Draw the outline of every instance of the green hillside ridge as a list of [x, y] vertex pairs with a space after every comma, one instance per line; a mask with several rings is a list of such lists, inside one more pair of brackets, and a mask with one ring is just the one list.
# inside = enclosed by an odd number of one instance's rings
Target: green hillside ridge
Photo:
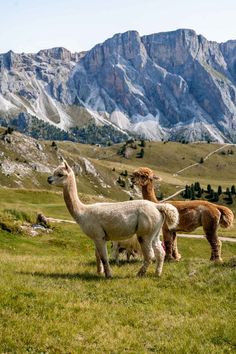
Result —
[[[236, 158], [236, 149], [234, 145], [228, 146], [212, 155], [204, 163], [199, 163], [201, 159], [222, 146], [218, 144], [199, 143], [185, 144], [174, 142], [145, 142], [143, 158], [137, 158], [137, 153], [142, 149], [140, 141], [135, 141], [136, 149], [131, 148], [131, 144], [125, 144], [129, 150], [128, 159], [118, 153], [124, 144], [113, 145], [108, 147], [97, 145], [82, 144], [65, 141], [39, 141], [16, 132], [4, 135], [5, 129], [1, 129], [0, 134], [0, 182], [1, 188], [0, 193], [4, 193], [5, 188], [36, 190], [47, 190], [54, 193], [59, 191], [48, 185], [47, 178], [60, 162], [61, 155], [71, 164], [76, 166], [76, 170], [79, 194], [87, 202], [98, 200], [125, 200], [142, 198], [139, 188], [132, 189], [129, 177], [122, 176], [122, 172], [127, 171], [128, 175], [136, 168], [146, 166], [154, 170], [156, 174], [162, 177], [162, 182], [156, 186], [156, 195], [165, 198], [188, 185], [198, 181], [205, 190], [209, 183], [216, 191], [220, 184], [223, 191], [235, 184]], [[178, 174], [176, 172], [197, 162], [199, 164]], [[232, 203], [229, 207], [236, 211], [236, 203], [234, 194]], [[219, 203], [227, 205], [223, 193], [220, 197]], [[120, 177], [124, 181], [125, 187], [121, 187], [117, 182]], [[182, 199], [181, 194], [174, 199]], [[235, 233], [231, 229], [230, 234]], [[228, 154], [229, 149], [232, 153]]]

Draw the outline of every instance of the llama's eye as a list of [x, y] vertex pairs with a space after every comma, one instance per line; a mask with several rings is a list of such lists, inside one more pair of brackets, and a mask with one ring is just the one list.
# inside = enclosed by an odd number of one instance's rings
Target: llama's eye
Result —
[[58, 177], [63, 177], [63, 174], [58, 174]]

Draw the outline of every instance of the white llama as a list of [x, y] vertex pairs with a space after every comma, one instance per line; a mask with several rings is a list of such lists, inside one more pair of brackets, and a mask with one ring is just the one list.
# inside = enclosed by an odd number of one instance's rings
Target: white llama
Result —
[[104, 268], [105, 276], [108, 278], [112, 276], [107, 253], [106, 241], [111, 240], [124, 240], [131, 237], [136, 233], [143, 253], [144, 260], [143, 264], [138, 273], [138, 276], [144, 276], [151, 261], [153, 248], [156, 259], [156, 275], [161, 276], [165, 253], [159, 238], [159, 233], [165, 219], [170, 228], [174, 228], [178, 223], [178, 213], [176, 208], [168, 204], [157, 204], [149, 201], [143, 200], [130, 201], [113, 203], [97, 203], [89, 205], [83, 204], [78, 197], [75, 176], [73, 171], [64, 160], [61, 165], [57, 167], [52, 176], [48, 177], [48, 183], [63, 187], [64, 200], [71, 215], [80, 226], [84, 233], [94, 241], [98, 273], [102, 273]]

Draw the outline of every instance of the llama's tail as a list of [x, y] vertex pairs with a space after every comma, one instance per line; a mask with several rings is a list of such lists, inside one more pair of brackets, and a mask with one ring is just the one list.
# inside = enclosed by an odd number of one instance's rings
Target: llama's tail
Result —
[[228, 208], [224, 206], [220, 205], [216, 205], [217, 209], [219, 210], [221, 214], [220, 219], [220, 226], [224, 228], [229, 228], [233, 226], [234, 216], [233, 212]]
[[179, 214], [177, 208], [172, 205], [168, 203], [164, 203], [162, 204], [158, 204], [156, 205], [158, 210], [165, 215], [165, 220], [169, 229], [173, 229], [176, 228], [179, 222]]

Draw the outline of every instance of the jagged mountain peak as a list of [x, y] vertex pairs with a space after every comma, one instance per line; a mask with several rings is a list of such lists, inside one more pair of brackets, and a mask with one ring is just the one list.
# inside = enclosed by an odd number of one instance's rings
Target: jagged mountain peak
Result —
[[198, 140], [235, 141], [236, 115], [236, 41], [231, 40], [221, 44], [208, 40], [191, 29], [180, 29], [173, 31], [142, 36], [135, 30], [119, 33], [83, 53], [73, 53], [62, 47], [41, 50], [36, 54], [17, 54], [10, 52], [0, 55], [0, 118], [10, 119], [20, 113], [33, 115], [63, 129], [76, 125], [83, 126], [93, 121], [99, 125], [110, 124], [119, 131], [131, 131], [145, 136], [151, 139], [181, 139]]

